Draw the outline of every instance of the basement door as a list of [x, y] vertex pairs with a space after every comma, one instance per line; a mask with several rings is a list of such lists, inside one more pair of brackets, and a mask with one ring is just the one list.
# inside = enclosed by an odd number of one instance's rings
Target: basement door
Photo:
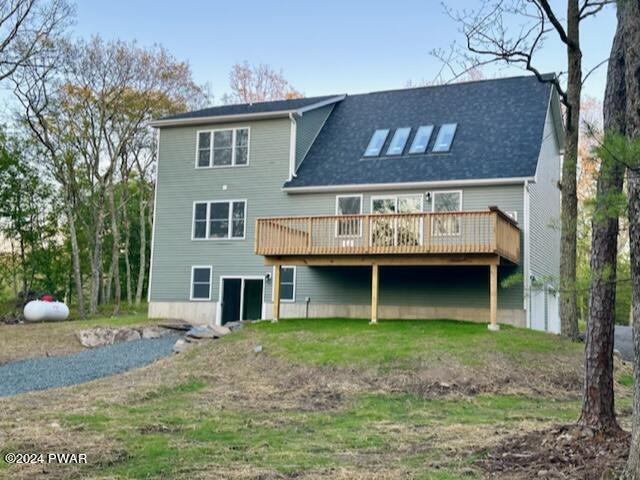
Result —
[[240, 320], [256, 320], [261, 319], [262, 312], [264, 285], [264, 278], [244, 277], [222, 278], [222, 294], [221, 317], [221, 324], [223, 325], [228, 322]]

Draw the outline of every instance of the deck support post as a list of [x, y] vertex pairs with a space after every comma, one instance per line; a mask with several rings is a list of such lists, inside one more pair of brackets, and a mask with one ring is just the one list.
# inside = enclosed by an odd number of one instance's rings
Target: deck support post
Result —
[[281, 270], [281, 264], [276, 264], [274, 268], [273, 289], [273, 308], [272, 323], [277, 323], [279, 319], [280, 313], [280, 302]]
[[493, 264], [489, 266], [490, 270], [490, 322], [487, 328], [491, 331], [499, 331], [500, 328], [497, 322], [497, 265]]
[[378, 316], [378, 301], [379, 279], [379, 266], [375, 262], [372, 266], [371, 302], [371, 319], [370, 324], [377, 324]]

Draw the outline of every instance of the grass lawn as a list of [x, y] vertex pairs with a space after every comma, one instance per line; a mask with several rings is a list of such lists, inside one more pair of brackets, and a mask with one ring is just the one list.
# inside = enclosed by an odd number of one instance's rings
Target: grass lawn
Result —
[[[0, 478], [88, 478], [245, 479], [262, 478], [463, 479], [486, 478], [474, 462], [505, 437], [577, 419], [580, 406], [582, 346], [542, 333], [506, 327], [499, 333], [488, 332], [485, 325], [448, 321], [384, 321], [373, 327], [363, 320], [328, 319], [324, 320], [284, 320], [277, 324], [258, 323], [217, 341], [206, 343], [178, 356], [169, 357], [147, 367], [83, 385], [0, 399], [0, 453], [19, 451], [88, 453], [88, 466], [9, 466], [0, 462]], [[628, 369], [618, 372], [618, 405], [628, 417], [631, 394]], [[255, 346], [262, 345], [262, 353], [254, 353]]]

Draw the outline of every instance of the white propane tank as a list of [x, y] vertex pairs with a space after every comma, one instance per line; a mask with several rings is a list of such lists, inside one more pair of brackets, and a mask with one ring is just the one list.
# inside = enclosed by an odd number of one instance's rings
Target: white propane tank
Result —
[[50, 302], [38, 300], [34, 300], [27, 303], [24, 308], [24, 316], [26, 320], [31, 322], [46, 321], [61, 321], [66, 319], [69, 315], [69, 308], [64, 303], [55, 301], [56, 302]]

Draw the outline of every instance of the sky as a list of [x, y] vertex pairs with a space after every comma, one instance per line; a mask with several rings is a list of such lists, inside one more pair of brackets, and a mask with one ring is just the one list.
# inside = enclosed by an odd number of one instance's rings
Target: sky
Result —
[[[162, 44], [177, 58], [188, 62], [198, 83], [208, 83], [217, 100], [228, 90], [228, 75], [232, 65], [245, 60], [253, 64], [264, 63], [280, 70], [296, 89], [308, 96], [342, 93], [357, 93], [406, 87], [408, 80], [419, 81], [433, 79], [441, 64], [429, 54], [435, 48], [448, 48], [452, 42], [462, 40], [458, 25], [447, 16], [440, 1], [436, 0], [312, 0], [244, 0], [240, 2], [213, 0], [112, 0], [106, 1], [78, 0], [74, 34], [83, 38], [98, 34], [108, 39], [136, 40], [140, 45]], [[608, 56], [615, 27], [615, 12], [612, 6], [585, 22], [582, 33], [585, 72]], [[535, 60], [541, 70], [558, 72], [565, 69], [565, 51], [553, 35]], [[590, 76], [585, 86], [585, 94], [602, 99], [606, 75], [606, 66]], [[480, 0], [447, 0], [447, 5], [456, 9], [476, 9]], [[486, 76], [523, 74], [520, 70], [486, 71]], [[552, 2], [562, 11], [567, 1]]]

